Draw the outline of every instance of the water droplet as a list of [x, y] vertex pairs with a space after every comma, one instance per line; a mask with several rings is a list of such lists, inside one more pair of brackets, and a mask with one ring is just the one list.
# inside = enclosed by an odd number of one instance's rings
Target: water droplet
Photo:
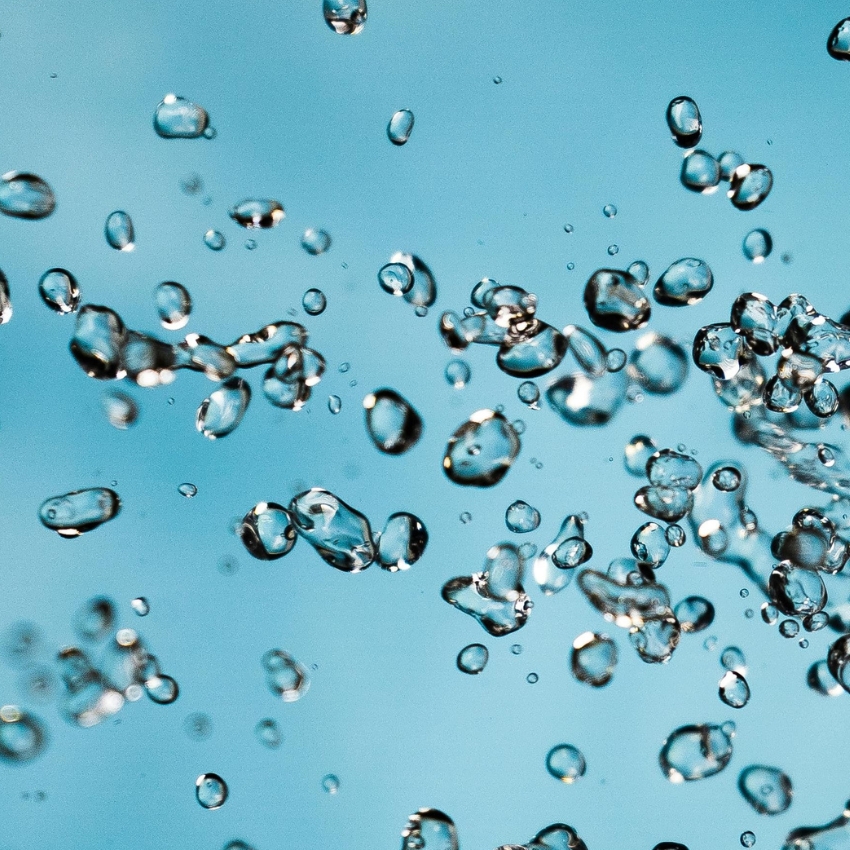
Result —
[[228, 796], [228, 788], [226, 783], [221, 777], [214, 773], [205, 773], [198, 776], [196, 783], [196, 797], [199, 803], [203, 808], [212, 810], [220, 808], [224, 803]]
[[572, 262], [568, 262], [566, 266], [567, 270], [571, 271], [575, 269], [575, 264]]
[[489, 659], [489, 653], [486, 647], [481, 644], [470, 644], [462, 649], [458, 655], [456, 663], [459, 670], [464, 673], [471, 675], [477, 675], [483, 671]]
[[537, 529], [541, 521], [541, 517], [538, 510], [520, 499], [510, 505], [506, 510], [505, 519], [506, 524], [509, 530], [515, 533], [528, 533]]
[[524, 381], [517, 387], [517, 395], [520, 401], [532, 408], [537, 410], [537, 403], [540, 397], [540, 392], [538, 386], [532, 381]]
[[402, 832], [402, 850], [459, 850], [456, 828], [451, 818], [440, 810], [423, 808], [410, 816], [406, 825]]
[[686, 633], [700, 632], [709, 627], [714, 620], [715, 612], [713, 604], [708, 600], [699, 596], [689, 596], [676, 605], [674, 611], [676, 618], [680, 621], [681, 630]]
[[296, 540], [296, 532], [286, 508], [276, 503], [270, 502], [260, 502], [245, 515], [238, 527], [237, 533], [250, 554], [261, 560], [274, 560], [284, 556], [292, 549]]
[[845, 18], [837, 23], [831, 32], [828, 39], [827, 48], [829, 55], [838, 60], [850, 60], [850, 18]]
[[659, 758], [662, 770], [667, 778], [674, 783], [699, 780], [719, 773], [726, 767], [732, 756], [732, 739], [735, 733], [734, 723], [728, 722], [721, 725], [707, 724], [682, 726], [674, 731], [663, 744]]
[[643, 435], [635, 435], [624, 448], [624, 464], [627, 471], [632, 475], [639, 477], [643, 477], [646, 473], [646, 465], [650, 457], [652, 457], [656, 451], [656, 445], [650, 437]]
[[414, 284], [414, 275], [412, 271], [406, 264], [399, 262], [391, 262], [384, 265], [378, 273], [378, 281], [384, 291], [395, 296], [402, 296], [410, 292]]
[[416, 411], [400, 394], [390, 389], [379, 389], [365, 397], [363, 403], [366, 412], [365, 416], [367, 431], [377, 449], [388, 454], [401, 454], [411, 449], [420, 438], [423, 426], [422, 419]]
[[47, 735], [45, 726], [36, 716], [13, 705], [4, 705], [0, 710], [0, 759], [10, 763], [22, 763], [31, 761], [43, 752], [47, 745]]
[[704, 150], [692, 150], [684, 157], [680, 177], [681, 182], [684, 186], [692, 191], [707, 194], [714, 192], [719, 184], [720, 180], [720, 166], [716, 159]]
[[199, 741], [207, 740], [211, 737], [213, 730], [213, 726], [211, 718], [207, 714], [200, 712], [194, 712], [186, 717], [183, 722], [183, 729], [187, 736], [194, 740]]
[[652, 291], [656, 301], [664, 306], [679, 307], [697, 304], [712, 290], [714, 282], [712, 271], [704, 261], [696, 258], [682, 258], [671, 264], [659, 278]]
[[572, 424], [583, 426], [600, 426], [610, 421], [625, 400], [628, 380], [624, 369], [619, 372], [605, 372], [600, 378], [590, 378], [581, 374], [566, 375], [550, 385], [546, 392], [547, 402], [561, 417]]
[[571, 745], [561, 744], [552, 748], [547, 755], [546, 766], [550, 775], [566, 784], [572, 784], [586, 773], [586, 762], [584, 757], [578, 749]]
[[741, 476], [740, 472], [737, 468], [730, 466], [724, 466], [714, 471], [711, 477], [711, 481], [714, 487], [723, 492], [732, 492], [738, 489], [741, 483]]
[[111, 213], [106, 220], [104, 232], [107, 243], [114, 249], [124, 251], [132, 251], [135, 246], [135, 236], [133, 223], [130, 217], [126, 212], [119, 210]]
[[191, 139], [201, 137], [208, 126], [209, 116], [204, 108], [182, 97], [168, 93], [158, 105], [154, 114], [153, 123], [156, 133], [163, 138], [184, 138]]
[[584, 303], [589, 316], [594, 325], [611, 331], [622, 332], [638, 329], [646, 325], [650, 317], [651, 306], [643, 290], [634, 277], [627, 272], [609, 269], [598, 269], [588, 281], [584, 293]]
[[260, 743], [268, 749], [277, 749], [281, 745], [283, 738], [276, 721], [270, 718], [259, 720], [255, 728], [255, 735]]
[[171, 704], [179, 697], [179, 690], [178, 683], [171, 677], [164, 674], [158, 674], [147, 678], [144, 682], [144, 689], [147, 696], [154, 702], [158, 704]]
[[284, 651], [276, 649], [267, 650], [260, 661], [266, 673], [266, 684], [273, 695], [280, 698], [285, 702], [295, 702], [305, 695], [309, 688], [310, 683], [305, 669], [290, 655]]
[[324, 230], [312, 228], [308, 228], [304, 232], [301, 238], [301, 245], [307, 253], [313, 256], [318, 256], [328, 251], [331, 246], [332, 242], [331, 236]]
[[739, 776], [738, 787], [743, 797], [759, 814], [774, 815], [780, 814], [790, 807], [793, 796], [793, 790], [790, 778], [779, 768], [760, 765], [752, 765], [742, 770]]
[[323, 0], [323, 12], [326, 23], [334, 32], [343, 35], [355, 35], [361, 32], [366, 22], [368, 13], [366, 0]]
[[681, 148], [694, 148], [699, 142], [702, 135], [702, 124], [700, 112], [697, 105], [691, 98], [684, 96], [679, 96], [670, 101], [666, 111], [666, 120], [674, 141]]
[[758, 206], [768, 195], [772, 187], [773, 180], [771, 171], [765, 166], [760, 164], [749, 164], [745, 163], [737, 167], [731, 177], [728, 195], [733, 205], [740, 210], [751, 210]]
[[138, 408], [134, 399], [127, 394], [120, 391], [112, 391], [105, 394], [102, 398], [102, 405], [110, 425], [120, 430], [125, 430], [131, 427], [138, 420]]
[[194, 484], [188, 482], [182, 483], [178, 486], [178, 492], [182, 495], [187, 498], [192, 498], [197, 495], [198, 489]]
[[571, 234], [575, 231], [573, 225], [569, 224], [564, 224], [563, 228], [564, 230], [567, 234]]
[[150, 606], [148, 600], [144, 597], [137, 597], [131, 601], [131, 606], [134, 612], [140, 617], [147, 616], [150, 610]]
[[210, 228], [204, 235], [204, 242], [212, 251], [220, 251], [226, 246], [226, 240], [223, 234], [216, 230]]
[[686, 541], [686, 534], [684, 529], [679, 525], [673, 524], [668, 526], [665, 532], [665, 536], [668, 543], [671, 547], [681, 547]]
[[743, 847], [748, 848], [752, 847], [756, 842], [756, 837], [754, 833], [750, 831], [746, 831], [741, 834], [740, 838], [740, 842]]
[[85, 653], [74, 647], [67, 647], [59, 651], [58, 658], [59, 669], [65, 688], [60, 704], [61, 711], [70, 721], [84, 728], [88, 728], [115, 714], [124, 704], [124, 695], [107, 684], [104, 677], [92, 665]]
[[275, 199], [247, 199], [233, 206], [229, 213], [231, 219], [246, 229], [268, 229], [277, 226], [285, 217], [284, 207]]
[[689, 455], [667, 449], [663, 449], [653, 454], [647, 462], [646, 473], [649, 480], [654, 486], [673, 487], [681, 487], [693, 491], [699, 484], [702, 477], [702, 468], [696, 460]]
[[603, 213], [606, 218], [612, 218], [616, 216], [618, 211], [616, 206], [612, 204], [606, 204], [603, 208]]
[[322, 780], [322, 789], [329, 794], [334, 795], [339, 791], [339, 779], [333, 774], [327, 774]]
[[819, 631], [829, 624], [829, 616], [825, 611], [821, 611], [803, 618], [803, 626], [806, 631], [811, 632]]
[[720, 663], [726, 670], [746, 674], [746, 661], [743, 653], [738, 647], [730, 646], [723, 650], [721, 654]]
[[460, 514], [460, 519], [463, 524], [468, 524], [472, 519], [471, 513], [465, 511]]
[[577, 680], [597, 688], [607, 685], [613, 676], [616, 666], [618, 657], [616, 645], [613, 640], [606, 635], [589, 632], [585, 632], [577, 637], [573, 642], [571, 656], [571, 671]]
[[735, 377], [741, 368], [744, 350], [741, 336], [736, 333], [730, 324], [719, 323], [702, 327], [695, 336], [693, 346], [693, 360], [697, 367], [722, 381], [727, 381]]
[[119, 512], [121, 504], [117, 493], [108, 488], [90, 488], [52, 497], [44, 501], [39, 510], [39, 518], [44, 526], [55, 531], [62, 537], [70, 538], [79, 536], [114, 518]]
[[422, 521], [410, 513], [400, 512], [390, 515], [380, 536], [378, 550], [381, 566], [391, 572], [409, 569], [423, 554], [428, 541], [428, 533]]
[[169, 330], [174, 330], [182, 328], [187, 324], [192, 308], [192, 302], [188, 290], [180, 284], [175, 282], [163, 282], [156, 287], [154, 295], [156, 307], [163, 327]]
[[447, 382], [455, 389], [462, 389], [469, 382], [471, 375], [471, 369], [466, 361], [459, 359], [450, 360], [445, 369], [445, 377]]
[[840, 683], [836, 681], [829, 669], [827, 661], [821, 660], [813, 664], [809, 669], [807, 675], [807, 683], [810, 688], [825, 696], [838, 696], [844, 693], [844, 689]]
[[289, 506], [289, 512], [297, 531], [311, 544], [325, 561], [338, 569], [348, 572], [358, 572], [366, 568], [374, 561], [376, 553], [369, 522], [362, 514], [328, 491], [317, 487], [295, 496]]
[[520, 440], [512, 426], [503, 415], [492, 410], [484, 409], [474, 413], [450, 437], [443, 460], [443, 467], [447, 476], [455, 483], [468, 486], [487, 487], [493, 486], [502, 479], [515, 460], [520, 450]]
[[539, 677], [537, 673], [531, 671], [526, 677], [527, 683], [531, 684], [535, 684], [539, 681]]
[[827, 592], [823, 581], [819, 573], [812, 570], [793, 566], [788, 561], [783, 561], [772, 570], [769, 579], [769, 592], [771, 600], [783, 614], [802, 616], [813, 614], [823, 609], [827, 601]]
[[641, 526], [634, 534], [631, 540], [631, 551], [638, 562], [654, 569], [661, 567], [669, 555], [670, 547], [664, 530], [656, 522], [648, 522]]
[[786, 619], [779, 624], [779, 631], [782, 636], [789, 639], [794, 638], [799, 634], [799, 624], [796, 620]]
[[250, 386], [243, 379], [235, 377], [225, 381], [202, 402], [197, 411], [196, 418], [196, 430], [209, 439], [223, 438], [233, 432], [240, 423], [249, 405], [251, 396]]
[[0, 176], [0, 212], [11, 217], [27, 219], [41, 219], [50, 215], [55, 210], [56, 202], [52, 189], [43, 179], [34, 174], [11, 171]]
[[328, 398], [328, 408], [331, 414], [336, 415], [340, 413], [342, 409], [342, 401], [340, 397], [336, 395], [331, 394]]
[[416, 255], [396, 251], [390, 258], [389, 264], [402, 264], [406, 266], [413, 277], [413, 286], [403, 294], [404, 300], [415, 307], [420, 306], [429, 307], [435, 302], [437, 295], [437, 287], [433, 274], [427, 265]]
[[409, 140], [414, 124], [414, 115], [412, 111], [408, 109], [402, 109], [395, 112], [388, 123], [387, 130], [387, 136], [392, 143], [397, 146], [403, 146]]
[[760, 229], [754, 229], [748, 233], [745, 237], [742, 245], [742, 249], [745, 257], [755, 263], [762, 263], [772, 251], [773, 244], [771, 236], [766, 230]]
[[327, 304], [327, 300], [325, 295], [320, 289], [312, 288], [305, 291], [302, 300], [302, 304], [303, 308], [308, 315], [314, 316], [319, 315], [325, 311]]
[[628, 374], [635, 381], [649, 394], [667, 395], [679, 391], [688, 375], [688, 356], [684, 349], [670, 338], [652, 332], [648, 332], [639, 337], [629, 361]]
[[727, 705], [736, 709], [744, 707], [748, 703], [750, 696], [750, 690], [747, 682], [743, 675], [729, 669], [720, 680], [719, 685], [719, 695], [721, 700]]
[[616, 255], [619, 251], [619, 247], [615, 244], [610, 244], [607, 249], [607, 253], [611, 256]]
[[[54, 268], [44, 272], [39, 281], [39, 293], [44, 303], [55, 312], [63, 315], [77, 311], [81, 298], [80, 290], [76, 280], [70, 272], [60, 268]], [[4, 287], [0, 286], [0, 324], [4, 324], [11, 318], [12, 310], [8, 290], [8, 284]]]
[[761, 605], [760, 610], [763, 621], [769, 625], [774, 625], [778, 618], [778, 610], [772, 603], [766, 602]]

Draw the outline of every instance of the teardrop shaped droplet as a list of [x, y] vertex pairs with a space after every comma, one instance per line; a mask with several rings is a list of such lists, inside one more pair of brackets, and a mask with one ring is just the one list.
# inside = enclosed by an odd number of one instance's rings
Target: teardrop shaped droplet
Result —
[[405, 453], [417, 443], [421, 435], [423, 426], [422, 419], [413, 407], [398, 393], [390, 389], [379, 389], [365, 397], [363, 402], [367, 431], [378, 451], [394, 455]]
[[378, 557], [382, 567], [391, 572], [407, 570], [420, 559], [427, 545], [428, 533], [422, 521], [414, 515], [406, 512], [399, 512], [391, 515], [387, 520], [379, 538]]
[[472, 414], [467, 421], [460, 426], [449, 439], [443, 461], [443, 467], [446, 474], [453, 482], [465, 486], [488, 487], [495, 485], [502, 479], [513, 464], [520, 450], [520, 440], [516, 431], [502, 414], [488, 409], [483, 409]]
[[178, 138], [191, 139], [202, 137], [209, 124], [209, 116], [204, 108], [182, 97], [170, 93], [166, 95], [156, 108], [153, 120], [154, 128], [159, 137], [173, 139]]
[[154, 295], [156, 307], [163, 327], [169, 330], [174, 330], [182, 328], [187, 324], [192, 308], [191, 296], [186, 288], [177, 282], [163, 282], [156, 287]]
[[228, 435], [233, 432], [240, 423], [249, 405], [251, 396], [250, 386], [242, 378], [234, 377], [225, 381], [200, 404], [196, 416], [196, 429], [209, 439], [217, 439]]
[[203, 808], [211, 810], [220, 808], [224, 803], [228, 796], [228, 787], [224, 780], [218, 775], [214, 773], [205, 773], [198, 776], [196, 783], [196, 797], [199, 803]]
[[229, 215], [236, 223], [247, 229], [268, 229], [277, 226], [285, 217], [284, 207], [275, 199], [246, 199], [233, 207], [230, 211]]
[[114, 249], [124, 251], [132, 251], [135, 246], [135, 236], [133, 223], [130, 217], [126, 212], [119, 210], [111, 213], [106, 220], [104, 232], [107, 243]]
[[296, 701], [305, 695], [309, 688], [309, 680], [306, 669], [285, 651], [277, 649], [267, 650], [260, 661], [266, 673], [266, 684], [272, 694], [288, 703]]
[[674, 141], [681, 148], [694, 148], [699, 142], [702, 135], [702, 124], [700, 112], [697, 105], [691, 98], [684, 96], [674, 98], [669, 104], [666, 113], [666, 119]]
[[361, 32], [366, 22], [368, 13], [366, 0], [323, 0], [323, 10], [324, 18], [328, 26], [335, 32], [342, 35], [355, 35]]
[[248, 552], [256, 558], [263, 560], [275, 560], [284, 556], [293, 548], [296, 540], [296, 532], [288, 512], [283, 506], [273, 502], [260, 502], [246, 514], [239, 526], [237, 533]]
[[412, 111], [408, 109], [402, 109], [395, 112], [388, 123], [387, 130], [387, 136], [392, 143], [397, 146], [403, 146], [409, 140], [414, 124], [414, 115]]
[[[81, 298], [80, 289], [74, 276], [69, 272], [60, 268], [54, 268], [44, 272], [39, 281], [39, 293], [44, 303], [55, 312], [62, 315], [76, 312], [79, 306]], [[11, 316], [11, 303], [8, 299], [8, 285], [5, 286], [5, 294], [0, 286], [0, 324], [6, 323]], [[2, 308], [8, 302], [8, 308]]]
[[34, 174], [11, 171], [0, 176], [0, 212], [8, 216], [32, 220], [45, 218], [54, 211], [56, 204], [55, 197], [51, 188], [43, 179]]
[[675, 730], [663, 744], [659, 758], [662, 770], [667, 778], [674, 783], [698, 780], [712, 776], [723, 770], [729, 763], [733, 750], [732, 739], [735, 733], [735, 726], [731, 721], [721, 725], [707, 724], [682, 726]]
[[780, 814], [790, 807], [793, 797], [793, 788], [790, 778], [779, 768], [761, 765], [752, 765], [742, 770], [739, 776], [738, 787], [743, 797], [759, 814], [774, 815]]
[[45, 500], [39, 510], [39, 518], [44, 526], [57, 532], [60, 536], [68, 538], [77, 537], [114, 518], [119, 513], [121, 504], [117, 493], [108, 488], [92, 488], [72, 492]]
[[683, 258], [672, 263], [656, 282], [653, 292], [656, 301], [666, 306], [681, 307], [698, 303], [712, 290], [714, 282], [711, 270], [704, 261], [694, 258]]
[[571, 670], [577, 680], [597, 688], [607, 685], [612, 679], [618, 659], [616, 644], [607, 635], [590, 632], [585, 632], [577, 637], [573, 642], [571, 655]]

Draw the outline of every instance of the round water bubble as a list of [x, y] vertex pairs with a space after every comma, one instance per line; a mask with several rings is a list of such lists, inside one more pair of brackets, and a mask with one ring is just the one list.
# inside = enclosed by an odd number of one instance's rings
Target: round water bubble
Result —
[[649, 267], [646, 262], [638, 260], [629, 265], [627, 272], [632, 275], [639, 285], [643, 286], [649, 278]]
[[414, 275], [410, 267], [401, 262], [391, 262], [384, 265], [378, 272], [378, 281], [384, 291], [395, 296], [402, 296], [410, 292], [414, 284]]
[[837, 23], [832, 30], [827, 41], [827, 48], [829, 55], [835, 59], [845, 61], [850, 60], [850, 18], [845, 18]]
[[174, 330], [184, 327], [188, 322], [192, 308], [191, 296], [186, 288], [177, 282], [162, 282], [155, 288], [154, 297], [157, 310], [162, 325], [165, 329]]
[[750, 689], [746, 680], [743, 675], [735, 671], [728, 670], [720, 680], [718, 688], [720, 698], [726, 705], [737, 709], [746, 706], [750, 698]]
[[522, 500], [517, 500], [510, 505], [506, 510], [505, 519], [506, 524], [509, 530], [515, 533], [528, 533], [537, 529], [541, 520], [540, 512], [538, 510]]
[[55, 195], [47, 182], [35, 174], [10, 171], [0, 176], [0, 213], [13, 217], [25, 219], [41, 219], [50, 215], [56, 207]]
[[680, 177], [681, 182], [684, 186], [692, 191], [707, 194], [715, 191], [720, 181], [720, 166], [716, 159], [710, 154], [705, 151], [696, 149], [689, 152], [685, 157], [683, 161]]
[[333, 774], [327, 774], [322, 780], [322, 787], [325, 792], [333, 795], [338, 793], [340, 783], [338, 777]]
[[205, 109], [185, 98], [172, 94], [167, 94], [156, 108], [153, 120], [154, 129], [160, 137], [172, 139], [180, 138], [191, 139], [201, 137], [208, 127], [209, 117]]
[[229, 792], [228, 787], [224, 780], [218, 775], [214, 773], [204, 773], [199, 775], [196, 781], [196, 797], [199, 803], [203, 808], [211, 810], [220, 808], [226, 800]]
[[686, 96], [680, 96], [671, 100], [666, 111], [666, 120], [674, 141], [681, 148], [694, 148], [699, 142], [702, 135], [702, 124], [700, 112], [694, 100]]
[[796, 638], [799, 633], [799, 624], [796, 620], [790, 619], [784, 619], [779, 625], [779, 631], [782, 636], [788, 639]]
[[361, 32], [366, 22], [368, 13], [366, 0], [323, 0], [323, 15], [328, 26], [335, 32], [342, 35], [355, 35]]
[[586, 760], [580, 751], [572, 745], [561, 744], [552, 748], [549, 752], [546, 759], [546, 767], [551, 776], [567, 784], [572, 784], [586, 773]]
[[743, 770], [739, 776], [738, 787], [743, 797], [759, 814], [774, 815], [780, 814], [790, 807], [793, 796], [793, 790], [790, 778], [779, 768], [761, 765], [751, 765]]
[[133, 221], [126, 212], [120, 210], [112, 212], [107, 218], [104, 231], [107, 243], [116, 250], [127, 251], [133, 250], [135, 237]]
[[712, 474], [711, 482], [716, 489], [725, 492], [732, 492], [738, 489], [741, 483], [741, 473], [737, 468], [730, 466], [726, 466], [718, 469]]
[[387, 127], [387, 136], [392, 143], [397, 146], [402, 146], [406, 144], [410, 137], [414, 124], [414, 116], [412, 111], [408, 109], [402, 109], [395, 112], [392, 116]]
[[754, 263], [762, 263], [772, 251], [773, 245], [772, 239], [769, 233], [763, 229], [755, 229], [746, 234], [742, 245], [742, 249], [745, 257]]
[[466, 361], [459, 359], [453, 359], [447, 364], [445, 370], [445, 377], [447, 382], [455, 389], [461, 389], [466, 386], [470, 379], [471, 375], [471, 370], [469, 365]]
[[409, 513], [399, 512], [389, 517], [381, 533], [378, 543], [378, 555], [381, 566], [391, 572], [395, 572], [408, 569], [421, 558], [427, 545], [428, 535], [426, 528], [419, 518]]
[[301, 239], [302, 248], [309, 254], [313, 256], [318, 256], [328, 251], [331, 246], [332, 242], [331, 236], [325, 231], [321, 229], [309, 228], [303, 232]]
[[477, 675], [483, 671], [489, 659], [489, 653], [487, 649], [484, 645], [475, 643], [464, 647], [458, 654], [456, 662], [458, 669], [462, 672], [471, 675]]
[[675, 606], [674, 613], [680, 624], [682, 632], [693, 633], [702, 631], [709, 627], [714, 620], [715, 612], [713, 604], [708, 600], [699, 596], [689, 596]]
[[220, 251], [226, 246], [226, 239], [222, 233], [214, 229], [206, 230], [204, 237], [204, 242], [212, 251]]
[[266, 718], [259, 721], [255, 728], [255, 736], [262, 745], [269, 749], [275, 749], [279, 748], [283, 740], [282, 734], [276, 721], [270, 718]]
[[474, 413], [450, 437], [443, 460], [444, 473], [455, 483], [467, 486], [488, 487], [495, 485], [503, 478], [515, 460], [520, 450], [520, 440], [513, 427], [502, 414], [487, 408]]
[[524, 381], [517, 387], [517, 395], [519, 400], [530, 407], [536, 406], [540, 396], [540, 392], [538, 386], [532, 381]]
[[273, 502], [260, 502], [245, 515], [237, 529], [237, 533], [250, 554], [261, 560], [275, 560], [287, 554], [295, 544], [297, 535], [289, 513], [283, 506]]
[[110, 425], [120, 430], [125, 430], [134, 425], [138, 418], [139, 413], [137, 405], [134, 399], [126, 393], [115, 390], [104, 394], [102, 398], [102, 405]]
[[606, 218], [612, 218], [616, 216], [618, 211], [616, 206], [613, 204], [606, 204], [603, 208], [603, 213]]
[[18, 764], [31, 761], [43, 752], [47, 745], [47, 735], [45, 727], [38, 718], [14, 705], [5, 705], [0, 710], [0, 760]]
[[751, 831], [746, 831], [741, 834], [740, 838], [740, 842], [742, 846], [746, 848], [750, 848], [754, 846], [756, 842], [756, 838], [755, 834]]
[[323, 313], [327, 305], [327, 300], [325, 295], [320, 289], [312, 288], [305, 291], [302, 301], [303, 308], [308, 315], [315, 316]]
[[573, 641], [570, 664], [572, 673], [577, 680], [597, 688], [607, 685], [612, 679], [617, 663], [617, 648], [613, 640], [606, 635], [589, 632], [584, 632]]
[[418, 441], [422, 434], [423, 424], [421, 417], [408, 401], [394, 390], [385, 388], [374, 391], [364, 398], [363, 403], [365, 411], [366, 429], [376, 448], [385, 454], [398, 455], [409, 451]]
[[246, 199], [235, 205], [229, 212], [231, 219], [241, 226], [247, 229], [269, 229], [277, 226], [285, 217], [285, 211], [280, 202], [274, 199]]
[[619, 251], [619, 246], [615, 244], [610, 244], [607, 249], [607, 253], [611, 256], [615, 256]]
[[52, 268], [44, 273], [39, 280], [39, 293], [44, 303], [55, 312], [61, 315], [76, 312], [79, 306], [81, 298], [80, 289], [74, 276], [66, 270], [59, 268]]

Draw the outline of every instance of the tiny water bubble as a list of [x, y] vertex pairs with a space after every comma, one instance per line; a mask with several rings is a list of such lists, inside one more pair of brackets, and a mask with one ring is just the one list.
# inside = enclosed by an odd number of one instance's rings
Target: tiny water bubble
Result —
[[522, 644], [513, 644], [510, 648], [511, 653], [516, 656], [521, 654], [523, 650]]
[[412, 111], [408, 109], [402, 109], [395, 112], [392, 116], [387, 126], [387, 136], [394, 146], [403, 146], [408, 142], [414, 126], [414, 115]]
[[331, 394], [328, 398], [327, 406], [331, 414], [336, 415], [340, 413], [342, 409], [342, 401], [340, 397], [336, 395]]
[[607, 249], [607, 253], [611, 256], [616, 255], [619, 251], [619, 246], [615, 244], [610, 244]]
[[471, 370], [469, 365], [466, 361], [459, 359], [453, 359], [447, 364], [445, 370], [445, 380], [455, 389], [461, 389], [466, 386], [470, 379], [471, 375]]
[[756, 842], [756, 838], [755, 834], [751, 831], [746, 831], [741, 834], [740, 838], [740, 842], [742, 846], [746, 848], [750, 848], [754, 846]]
[[539, 677], [537, 673], [531, 672], [526, 677], [527, 683], [531, 684], [535, 684], [539, 681]]
[[459, 653], [456, 660], [456, 665], [461, 672], [471, 675], [479, 675], [485, 668], [489, 658], [489, 653], [487, 649], [484, 645], [475, 643], [464, 647]]
[[183, 722], [183, 728], [186, 735], [193, 740], [201, 741], [206, 740], [212, 735], [213, 727], [212, 720], [207, 714], [200, 712], [194, 712], [186, 717]]
[[270, 718], [266, 718], [259, 721], [255, 727], [255, 736], [262, 745], [269, 749], [278, 749], [283, 741], [283, 737], [275, 720]]
[[799, 633], [799, 624], [796, 620], [790, 619], [785, 619], [780, 623], [779, 628], [780, 634], [787, 639], [795, 638]]
[[603, 208], [603, 213], [606, 218], [612, 218], [616, 216], [618, 211], [617, 207], [613, 204], [606, 204]]
[[199, 804], [205, 809], [212, 810], [220, 808], [226, 800], [229, 792], [228, 787], [224, 780], [218, 775], [214, 773], [205, 773], [198, 776], [195, 784], [196, 788], [196, 798]]

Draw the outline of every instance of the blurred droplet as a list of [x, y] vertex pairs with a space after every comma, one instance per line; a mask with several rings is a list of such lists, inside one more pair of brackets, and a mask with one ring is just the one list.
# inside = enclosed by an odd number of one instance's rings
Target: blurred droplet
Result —
[[585, 632], [577, 637], [573, 642], [571, 656], [571, 670], [577, 680], [597, 688], [607, 685], [613, 676], [617, 663], [618, 656], [616, 645], [613, 640], [606, 635], [589, 632]]
[[281, 745], [283, 738], [276, 721], [270, 718], [266, 718], [258, 722], [255, 728], [255, 735], [260, 743], [268, 749], [277, 749]]
[[281, 204], [273, 199], [247, 199], [233, 206], [229, 213], [232, 220], [246, 229], [269, 229], [278, 225], [285, 217], [285, 212]]
[[392, 143], [397, 146], [403, 146], [409, 140], [414, 124], [414, 115], [412, 111], [408, 109], [403, 109], [395, 112], [388, 123], [387, 130], [387, 136]]
[[331, 246], [332, 242], [331, 236], [324, 230], [312, 228], [308, 228], [304, 232], [301, 238], [301, 245], [307, 253], [313, 256], [318, 256], [328, 251]]
[[327, 774], [322, 781], [322, 787], [325, 792], [332, 795], [338, 793], [339, 787], [339, 779], [333, 774]]
[[[39, 293], [44, 303], [55, 312], [61, 315], [76, 312], [79, 306], [81, 298], [80, 290], [76, 280], [70, 272], [60, 268], [54, 268], [44, 272], [39, 281]], [[7, 286], [4, 292], [0, 292], [0, 324], [7, 322], [11, 316], [12, 311]]]
[[445, 377], [447, 382], [455, 389], [462, 389], [469, 382], [471, 375], [471, 369], [466, 361], [459, 359], [453, 359], [447, 365], [445, 371]]
[[137, 597], [131, 601], [131, 606], [134, 612], [139, 616], [143, 617], [148, 615], [150, 611], [150, 606], [148, 600], [144, 597]]
[[679, 391], [688, 375], [688, 357], [684, 349], [672, 339], [651, 331], [640, 336], [629, 359], [628, 374], [635, 381], [649, 394], [667, 395]]
[[206, 231], [204, 238], [205, 245], [214, 251], [220, 251], [226, 246], [226, 240], [223, 234], [216, 230], [211, 229]]
[[21, 709], [14, 705], [4, 705], [0, 710], [0, 761], [19, 764], [31, 761], [43, 752], [47, 745], [47, 735], [45, 726], [36, 716]]
[[102, 400], [103, 409], [111, 426], [121, 430], [126, 430], [136, 423], [138, 416], [138, 408], [134, 399], [126, 393], [119, 391], [111, 391], [103, 395]]
[[267, 651], [261, 659], [261, 663], [266, 673], [266, 684], [273, 695], [280, 698], [285, 702], [295, 702], [305, 695], [309, 688], [310, 683], [305, 668], [284, 650], [273, 649]]

